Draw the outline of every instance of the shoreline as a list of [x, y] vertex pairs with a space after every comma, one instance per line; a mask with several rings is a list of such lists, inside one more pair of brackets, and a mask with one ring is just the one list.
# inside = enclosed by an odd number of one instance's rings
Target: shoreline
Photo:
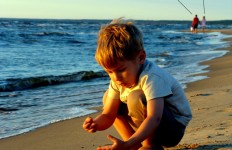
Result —
[[[209, 78], [193, 82], [187, 84], [186, 94], [189, 99], [193, 114], [193, 119], [187, 128], [185, 136], [177, 147], [170, 149], [183, 149], [188, 148], [203, 149], [207, 148], [212, 149], [232, 148], [232, 104], [231, 100], [232, 96], [232, 74], [232, 37], [223, 40], [230, 41], [230, 47], [222, 49], [230, 51], [226, 55], [201, 63], [210, 67], [205, 68], [210, 71], [202, 74], [203, 75], [207, 75]], [[20, 149], [29, 150], [34, 149], [34, 150], [38, 149], [48, 150], [55, 149], [59, 150], [66, 149], [70, 150], [75, 149], [92, 150], [101, 145], [112, 143], [105, 138], [109, 134], [119, 137], [118, 133], [111, 127], [110, 129], [93, 134], [88, 133], [82, 129], [82, 124], [86, 116], [84, 116], [51, 124], [26, 133], [14, 136], [8, 138], [0, 139], [0, 149], [16, 150]], [[232, 29], [226, 30], [211, 30], [206, 32], [219, 32], [232, 35]], [[99, 114], [99, 112], [91, 115], [93, 117]], [[95, 108], [99, 111], [102, 108]]]
[[[195, 149], [200, 150], [209, 149], [232, 150], [232, 87], [232, 37], [229, 37], [222, 40], [229, 42], [231, 46], [221, 49], [214, 49], [217, 50], [229, 50], [224, 56], [220, 57], [200, 63], [201, 65], [205, 65], [209, 66], [205, 70], [209, 71], [198, 75], [207, 75], [208, 78], [187, 84], [186, 94], [189, 99], [193, 114], [193, 120], [189, 124], [186, 130], [185, 136], [177, 147], [172, 149]], [[232, 35], [232, 30], [213, 30], [213, 32], [220, 32], [224, 34]]]

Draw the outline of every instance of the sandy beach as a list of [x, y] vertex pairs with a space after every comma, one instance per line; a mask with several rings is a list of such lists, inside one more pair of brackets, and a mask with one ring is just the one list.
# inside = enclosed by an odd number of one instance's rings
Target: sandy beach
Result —
[[[209, 78], [188, 84], [186, 91], [187, 96], [189, 99], [193, 114], [193, 118], [186, 130], [186, 133], [179, 145], [173, 148], [169, 148], [168, 150], [181, 149], [191, 149], [202, 150], [207, 149], [212, 150], [216, 149], [221, 150], [225, 150], [232, 149], [232, 52], [232, 38], [223, 39], [230, 42], [230, 47], [222, 49], [230, 51], [225, 56], [202, 63], [202, 65], [206, 65], [209, 67], [205, 68], [210, 71], [201, 75], [207, 75]], [[119, 137], [117, 133], [113, 128], [93, 134], [88, 133], [82, 129], [82, 124], [86, 116], [82, 117], [59, 122], [43, 127], [27, 133], [3, 139], [0, 140], [0, 149], [3, 150], [73, 150], [93, 150], [99, 146], [112, 143], [105, 138], [109, 134]], [[232, 30], [209, 30], [206, 32], [211, 32], [216, 31], [232, 35]], [[90, 116], [94, 117], [100, 113], [96, 113]], [[96, 109], [100, 111], [100, 107]]]

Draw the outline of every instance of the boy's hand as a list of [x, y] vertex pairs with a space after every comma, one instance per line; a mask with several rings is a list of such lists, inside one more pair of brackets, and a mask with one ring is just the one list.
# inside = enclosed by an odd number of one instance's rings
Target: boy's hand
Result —
[[114, 143], [111, 145], [101, 146], [96, 149], [98, 150], [129, 150], [130, 149], [126, 144], [125, 142], [118, 139], [110, 135], [108, 135], [108, 139], [112, 141]]
[[91, 133], [97, 132], [96, 131], [96, 123], [94, 123], [93, 119], [91, 117], [87, 117], [83, 124], [83, 128], [87, 131]]

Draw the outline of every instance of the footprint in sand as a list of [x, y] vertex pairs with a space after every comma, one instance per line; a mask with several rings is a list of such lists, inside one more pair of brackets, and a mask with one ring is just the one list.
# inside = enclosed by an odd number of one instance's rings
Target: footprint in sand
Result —
[[202, 96], [209, 96], [213, 94], [207, 93], [203, 94], [196, 94], [189, 97]]
[[216, 130], [223, 130], [227, 128], [224, 127], [220, 127], [218, 128], [214, 129]]

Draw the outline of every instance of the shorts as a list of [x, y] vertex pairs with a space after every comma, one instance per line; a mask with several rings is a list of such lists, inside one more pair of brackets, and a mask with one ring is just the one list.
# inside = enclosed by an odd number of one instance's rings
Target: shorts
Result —
[[197, 29], [198, 28], [198, 24], [194, 24], [196, 25], [193, 25], [193, 29]]

